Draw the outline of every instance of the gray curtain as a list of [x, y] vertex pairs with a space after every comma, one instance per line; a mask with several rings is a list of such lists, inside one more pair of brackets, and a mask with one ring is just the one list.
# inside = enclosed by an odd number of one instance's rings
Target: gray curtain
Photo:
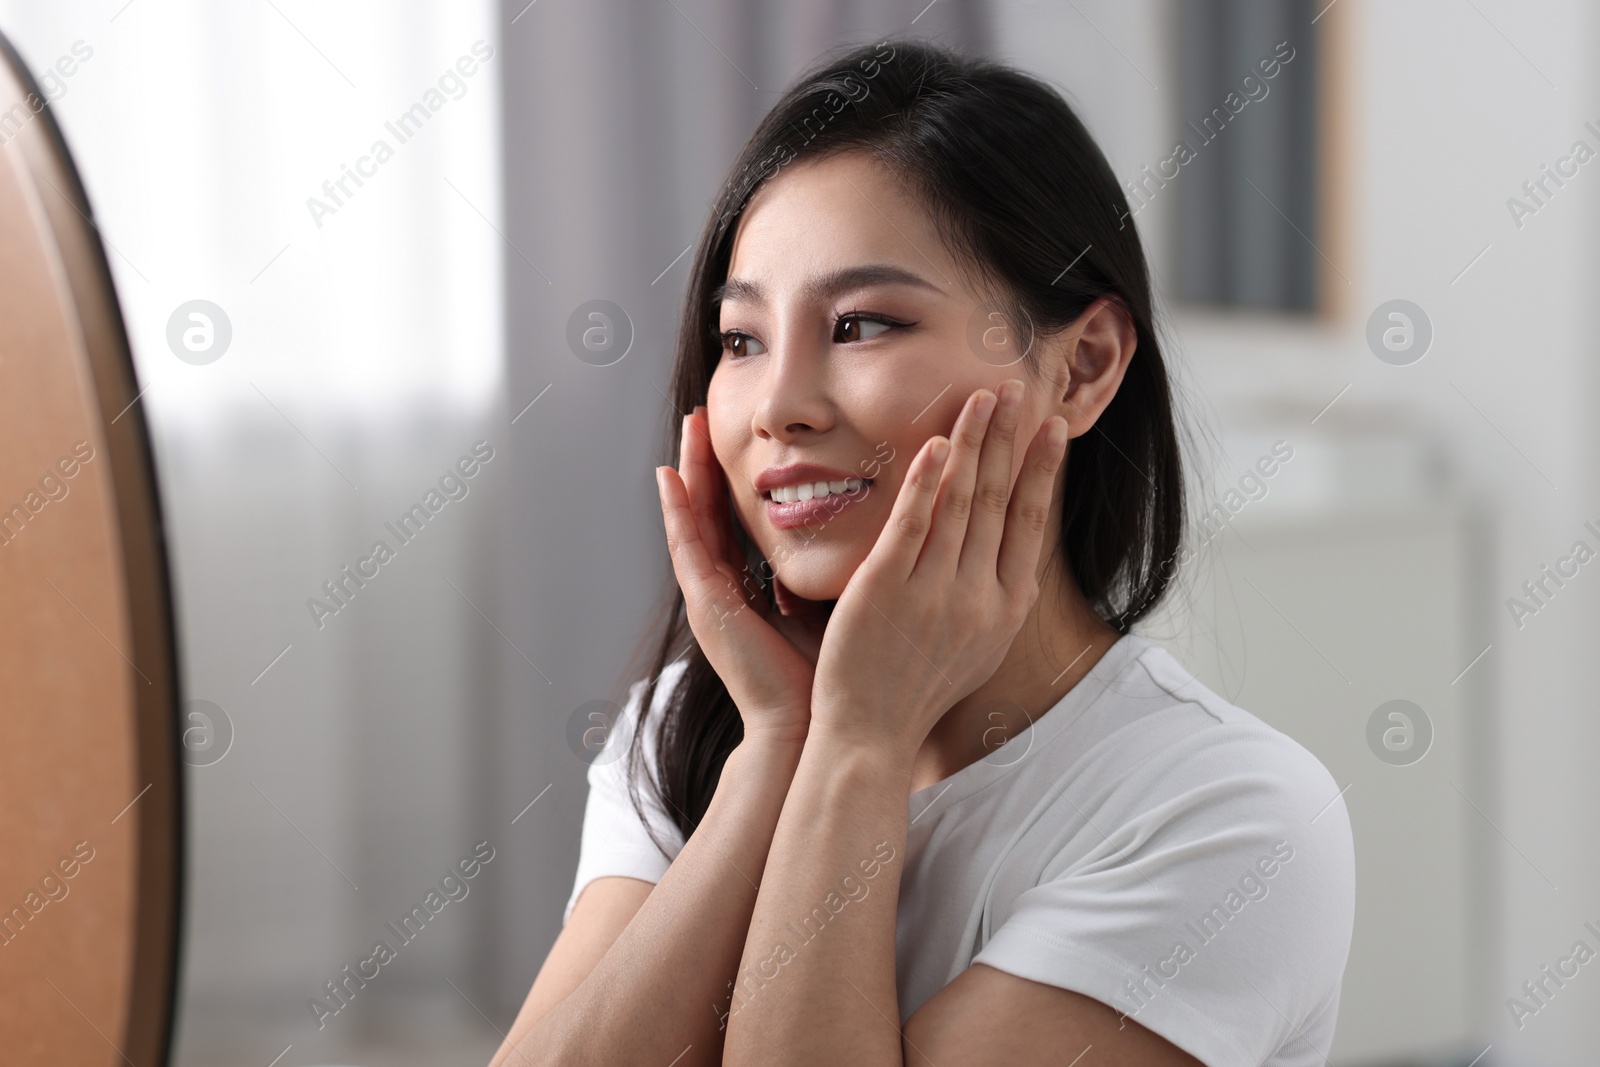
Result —
[[[979, 0], [844, 1], [798, 4], [679, 0], [651, 4], [598, 0], [577, 4], [509, 0], [503, 7], [508, 376], [509, 461], [517, 486], [505, 499], [496, 618], [506, 619], [506, 636], [527, 658], [501, 645], [499, 720], [492, 776], [505, 847], [494, 923], [482, 927], [482, 953], [495, 962], [484, 997], [509, 1021], [557, 933], [574, 873], [587, 767], [566, 744], [567, 721], [578, 706], [597, 698], [620, 702], [629, 678], [621, 677], [670, 575], [652, 472], [664, 418], [673, 344], [693, 243], [738, 148], [787, 84], [825, 48], [843, 42], [867, 43], [895, 33], [930, 37], [969, 52], [986, 48], [985, 18]], [[567, 342], [568, 319], [581, 304], [596, 299], [618, 304], [632, 324], [631, 348], [615, 363], [599, 367], [576, 357]], [[513, 827], [509, 822], [548, 785], [550, 789]]]

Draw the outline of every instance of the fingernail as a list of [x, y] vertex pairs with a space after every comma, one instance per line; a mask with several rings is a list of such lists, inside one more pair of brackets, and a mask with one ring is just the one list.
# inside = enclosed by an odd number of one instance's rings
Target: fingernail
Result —
[[1020, 402], [1023, 390], [1023, 383], [1016, 379], [1008, 379], [1000, 385], [997, 391], [999, 403], [1007, 407], [1016, 407]]
[[981, 419], [989, 416], [993, 410], [997, 397], [993, 392], [986, 391], [979, 396], [975, 406], [975, 412]]
[[934, 462], [943, 462], [947, 457], [950, 449], [950, 445], [947, 439], [941, 438], [934, 441], [930, 448], [930, 455]]

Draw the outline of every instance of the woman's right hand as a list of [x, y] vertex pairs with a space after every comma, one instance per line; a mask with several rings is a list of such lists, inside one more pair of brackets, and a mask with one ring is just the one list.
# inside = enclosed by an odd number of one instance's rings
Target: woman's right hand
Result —
[[712, 448], [704, 405], [684, 418], [679, 469], [661, 465], [656, 472], [669, 552], [685, 601], [688, 620], [701, 649], [726, 686], [743, 720], [746, 737], [757, 734], [785, 740], [803, 740], [809, 728], [812, 678], [826, 620], [818, 605], [787, 595], [785, 599], [806, 609], [787, 614], [776, 614], [738, 550], [733, 535], [726, 478]]

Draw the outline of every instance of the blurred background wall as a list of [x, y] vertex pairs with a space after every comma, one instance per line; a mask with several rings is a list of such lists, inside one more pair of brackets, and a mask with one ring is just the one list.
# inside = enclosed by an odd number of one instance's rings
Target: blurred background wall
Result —
[[[799, 5], [709, 0], [412, 4], [123, 0], [46, 7], [0, 0], [0, 24], [46, 84], [106, 238], [146, 394], [176, 574], [186, 695], [194, 700], [187, 919], [178, 1064], [486, 1063], [556, 934], [571, 882], [586, 787], [567, 724], [585, 701], [621, 698], [629, 659], [669, 574], [652, 480], [685, 270], [710, 202], [739, 146], [780, 90], [825, 47], [910, 32], [1023, 65], [1067, 93], [1125, 183], [1152, 260], [1169, 349], [1194, 427], [1194, 549], [1182, 595], [1146, 627], [1218, 690], [1315, 750], [1344, 788], [1358, 840], [1358, 917], [1333, 1064], [1586, 1065], [1600, 1036], [1600, 980], [1583, 971], [1519, 1026], [1506, 1003], [1600, 923], [1600, 798], [1591, 660], [1600, 632], [1600, 577], [1542, 578], [1600, 518], [1593, 322], [1597, 178], [1571, 159], [1576, 140], [1600, 151], [1596, 13], [1575, 2], [1290, 0], [855, 0]], [[469, 886], [336, 1014], [309, 1005], [481, 841], [494, 851]], [[622, 310], [612, 352], [574, 351], [567, 327], [601, 299]], [[226, 348], [179, 354], [190, 301], [209, 300], [229, 325]], [[383, 539], [394, 554], [361, 584], [345, 576]], [[1269, 478], [1245, 479], [1274, 448], [1293, 453]], [[404, 540], [389, 529], [418, 504], [426, 527]], [[1243, 83], [1261, 58], [1278, 55], [1276, 77]]]

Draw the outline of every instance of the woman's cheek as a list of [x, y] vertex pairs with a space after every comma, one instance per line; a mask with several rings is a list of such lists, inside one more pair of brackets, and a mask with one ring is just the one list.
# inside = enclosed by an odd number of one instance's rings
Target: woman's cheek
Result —
[[892, 463], [897, 452], [889, 442], [885, 440], [878, 445], [875, 451], [875, 458], [883, 464], [887, 464]]

